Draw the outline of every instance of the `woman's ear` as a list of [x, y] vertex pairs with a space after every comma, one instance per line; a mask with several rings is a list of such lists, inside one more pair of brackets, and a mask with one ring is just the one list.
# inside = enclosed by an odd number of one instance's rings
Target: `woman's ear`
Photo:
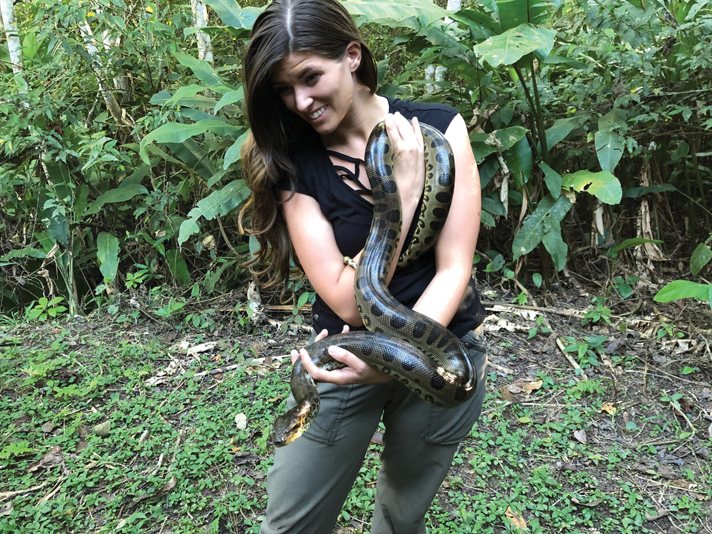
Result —
[[346, 57], [349, 62], [349, 66], [352, 73], [356, 71], [359, 67], [361, 62], [362, 55], [361, 54], [361, 46], [359, 42], [351, 41], [347, 46], [346, 53]]

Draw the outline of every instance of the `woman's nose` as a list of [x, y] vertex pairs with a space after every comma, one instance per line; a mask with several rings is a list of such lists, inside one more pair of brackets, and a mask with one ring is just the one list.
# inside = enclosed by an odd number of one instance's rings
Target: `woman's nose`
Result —
[[309, 109], [313, 101], [308, 88], [295, 88], [295, 102], [297, 110], [301, 112], [304, 112]]

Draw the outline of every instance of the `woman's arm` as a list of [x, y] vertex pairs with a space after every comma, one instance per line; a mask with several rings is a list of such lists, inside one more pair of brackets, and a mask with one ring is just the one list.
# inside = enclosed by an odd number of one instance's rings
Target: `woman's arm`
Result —
[[459, 115], [453, 119], [445, 134], [454, 152], [456, 172], [455, 189], [449, 215], [435, 245], [436, 274], [413, 308], [416, 311], [431, 318], [445, 326], [449, 324], [458, 309], [471, 276], [472, 262], [479, 232], [481, 212], [481, 196], [479, 175], [469, 139], [467, 128], [463, 118]]

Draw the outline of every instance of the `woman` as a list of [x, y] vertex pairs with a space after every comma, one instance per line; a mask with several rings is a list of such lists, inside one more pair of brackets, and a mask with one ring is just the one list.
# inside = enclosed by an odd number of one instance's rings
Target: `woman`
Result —
[[452, 107], [387, 99], [376, 94], [377, 73], [375, 61], [345, 8], [335, 0], [275, 0], [256, 20], [245, 58], [244, 89], [252, 135], [243, 148], [244, 177], [253, 193], [240, 218], [249, 212], [252, 232], [262, 245], [257, 259], [264, 269], [257, 272], [272, 287], [290, 278], [290, 258], [304, 271], [317, 293], [312, 315], [317, 338], [363, 327], [354, 298], [354, 269], [344, 263], [344, 256], [360, 259], [372, 217], [372, 200], [362, 158], [369, 134], [378, 122], [385, 120], [393, 151], [394, 172], [402, 202], [404, 229], [396, 251], [398, 255], [412, 233], [424, 183], [423, 144], [419, 120], [443, 131], [453, 148], [456, 168], [456, 187], [450, 214], [433, 250], [405, 269], [397, 269], [394, 261], [388, 274], [389, 290], [402, 303], [446, 326], [463, 340], [477, 366], [479, 385], [474, 398], [454, 410], [435, 408], [345, 350], [333, 347], [329, 353], [347, 367], [329, 372], [315, 367], [304, 350], [300, 353], [306, 369], [319, 384], [321, 408], [315, 421], [303, 436], [275, 453], [275, 463], [266, 480], [269, 500], [261, 533], [331, 534], [338, 515], [359, 470], [373, 434], [382, 419], [386, 428], [371, 533], [425, 533], [424, 516], [448, 470], [460, 440], [464, 439], [480, 413], [484, 392], [486, 358], [480, 335], [484, 312], [470, 275], [480, 219], [479, 179], [464, 120]]

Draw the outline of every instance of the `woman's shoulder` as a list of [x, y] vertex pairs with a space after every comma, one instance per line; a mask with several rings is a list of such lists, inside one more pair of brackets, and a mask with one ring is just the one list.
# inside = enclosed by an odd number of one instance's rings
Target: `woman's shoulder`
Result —
[[415, 101], [386, 97], [389, 103], [389, 111], [392, 113], [399, 112], [409, 120], [416, 116], [419, 121], [432, 126], [443, 132], [445, 132], [453, 119], [458, 115], [457, 109], [451, 106], [445, 104]]

